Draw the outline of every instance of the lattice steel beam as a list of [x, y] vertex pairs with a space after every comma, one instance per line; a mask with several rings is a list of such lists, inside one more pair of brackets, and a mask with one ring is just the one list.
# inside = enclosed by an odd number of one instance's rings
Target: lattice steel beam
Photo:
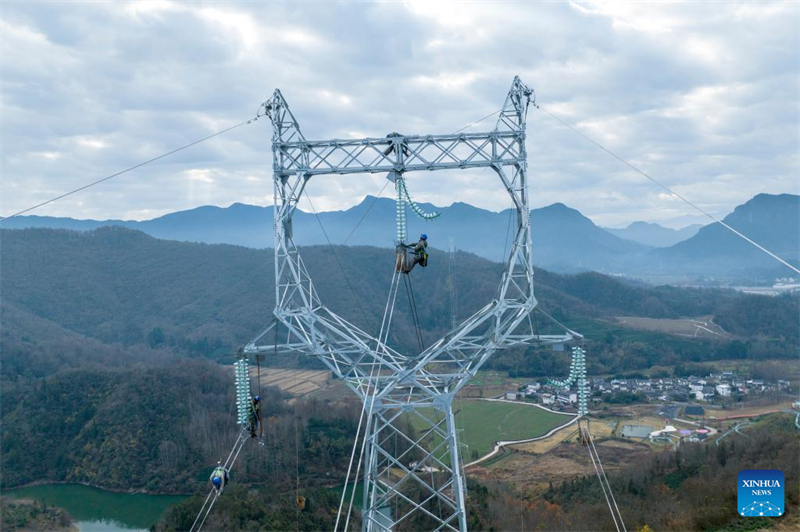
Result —
[[[465, 487], [451, 401], [494, 351], [514, 346], [563, 343], [581, 335], [568, 330], [562, 335], [540, 335], [530, 316], [537, 304], [534, 290], [524, 122], [533, 91], [515, 77], [493, 131], [444, 135], [390, 135], [384, 138], [307, 141], [279, 90], [262, 106], [273, 125], [273, 151], [275, 226], [276, 321], [288, 329], [288, 337], [281, 348], [317, 356], [364, 401], [367, 420], [362, 528], [366, 531], [386, 531], [410, 527], [466, 532]], [[309, 179], [315, 176], [359, 173], [427, 171], [483, 167], [494, 169], [517, 211], [514, 239], [496, 298], [421, 353], [402, 354], [386, 345], [399, 278], [395, 274], [381, 330], [376, 339], [329, 310], [320, 300], [293, 238], [292, 217]], [[424, 436], [413, 440], [399, 426], [405, 415], [414, 417]], [[262, 343], [269, 328], [243, 349], [244, 353], [264, 352], [273, 347]]]

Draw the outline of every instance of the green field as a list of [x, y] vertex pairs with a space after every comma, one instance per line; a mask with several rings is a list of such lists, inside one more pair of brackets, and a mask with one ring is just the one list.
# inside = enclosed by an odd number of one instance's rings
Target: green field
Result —
[[[515, 440], [538, 437], [569, 421], [571, 416], [551, 413], [525, 403], [507, 403], [465, 399], [454, 401], [454, 408], [457, 412], [456, 417], [456, 426], [458, 427], [464, 462], [469, 462], [490, 452], [496, 441]], [[415, 429], [423, 430], [426, 423], [417, 418], [411, 421]], [[428, 411], [424, 415], [432, 417], [432, 412]], [[437, 444], [441, 440], [436, 440], [433, 444]]]

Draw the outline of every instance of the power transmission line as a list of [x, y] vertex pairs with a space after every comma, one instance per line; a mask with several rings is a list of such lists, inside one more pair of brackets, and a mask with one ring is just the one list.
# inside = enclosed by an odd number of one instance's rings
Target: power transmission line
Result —
[[[180, 147], [107, 176], [57, 196], [14, 213], [6, 217], [0, 217], [0, 224], [4, 221], [37, 209], [41, 207], [87, 189], [96, 185], [112, 179], [131, 171], [188, 148], [258, 120], [259, 116], [257, 116]], [[497, 110], [487, 115], [466, 125], [454, 133], [460, 132], [472, 126], [477, 124], [498, 113], [501, 110]], [[363, 220], [362, 218], [348, 237], [345, 242], [349, 239]], [[373, 201], [364, 217], [374, 205], [376, 200]]]
[[109, 180], [168, 156], [213, 138], [233, 130], [257, 120], [258, 116], [237, 124], [185, 145], [115, 173], [97, 180], [55, 197], [17, 212], [7, 217], [0, 218], [0, 223], [59, 200]]
[[378, 200], [389, 183], [390, 181], [387, 179], [382, 188], [374, 198], [361, 218], [352, 230], [341, 244], [343, 246], [347, 244], [347, 243], [367, 216]]
[[800, 275], [800, 269], [790, 264], [772, 252], [697, 205], [621, 157], [556, 115], [552, 113], [545, 108], [537, 105], [536, 107], [562, 124], [611, 156], [671, 194], [704, 215], [708, 217], [728, 230], [777, 261]]
[[470, 123], [459, 129], [452, 133], [454, 134], [459, 133], [489, 118], [494, 115], [500, 113], [503, 109], [498, 109], [487, 115], [475, 121]]

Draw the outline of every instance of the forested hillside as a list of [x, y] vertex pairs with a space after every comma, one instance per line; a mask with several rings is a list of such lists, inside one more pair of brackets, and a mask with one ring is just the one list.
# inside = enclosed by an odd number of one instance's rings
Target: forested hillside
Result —
[[[163, 241], [123, 228], [103, 228], [86, 233], [40, 229], [2, 231], [0, 333], [4, 486], [43, 480], [84, 482], [109, 488], [191, 492], [204, 483], [209, 469], [230, 447], [234, 432], [231, 376], [215, 360], [229, 361], [232, 350], [252, 338], [269, 322], [274, 297], [271, 250]], [[628, 284], [599, 274], [559, 275], [537, 270], [536, 289], [541, 308], [587, 336], [590, 373], [610, 373], [719, 358], [795, 356], [798, 343], [798, 298], [746, 296], [730, 291], [657, 288]], [[298, 459], [305, 486], [336, 485], [346, 465], [358, 411], [355, 403], [300, 402], [297, 417], [280, 392], [267, 390], [269, 407], [266, 449], [246, 450], [236, 474], [245, 479], [286, 487]], [[305, 247], [303, 255], [324, 302], [367, 331], [375, 331], [382, 311], [393, 260], [392, 252], [370, 247], [336, 248], [345, 273], [328, 247]], [[412, 276], [426, 344], [445, 332], [450, 323], [448, 254], [432, 249], [430, 267], [415, 270]], [[612, 319], [618, 315], [665, 317], [710, 315], [737, 339], [709, 342], [619, 328]], [[494, 297], [502, 267], [467, 253], [457, 253], [455, 284], [460, 320]], [[502, 352], [491, 358], [488, 367], [534, 377], [566, 372], [566, 354], [532, 349]], [[392, 344], [410, 352], [415, 339], [406, 302], [400, 301]], [[298, 420], [299, 446], [293, 444], [294, 420]]]
[[19, 531], [34, 532], [40, 531], [51, 532], [71, 532], [75, 530], [71, 518], [63, 509], [49, 506], [37, 501], [15, 501], [0, 496], [0, 514], [2, 518], [3, 530], [10, 532]]
[[[724, 441], [718, 446], [692, 443], [680, 446], [678, 450], [645, 455], [622, 470], [609, 475], [610, 484], [628, 529], [641, 530], [646, 525], [652, 530], [763, 530], [781, 524], [783, 530], [797, 529], [785, 521], [798, 522], [796, 513], [800, 503], [800, 436], [794, 425], [793, 415], [767, 417], [748, 429], [745, 436]], [[614, 530], [611, 518], [596, 477], [588, 476], [552, 486], [543, 497], [554, 505], [554, 514], [564, 516], [559, 529], [583, 531], [590, 522], [593, 530]], [[739, 517], [737, 510], [737, 475], [744, 469], [778, 469], [784, 472], [786, 512], [781, 518]], [[576, 452], [583, 452], [578, 443], [573, 443]]]
[[[3, 382], [2, 451], [3, 486], [7, 488], [36, 481], [81, 482], [110, 489], [178, 493], [190, 493], [205, 486], [213, 465], [228, 454], [238, 431], [235, 421], [231, 373], [211, 362], [180, 359], [165, 365], [112, 370], [68, 369], [35, 381]], [[305, 400], [290, 408], [284, 394], [273, 388], [263, 388], [264, 445], [245, 445], [234, 476], [238, 481], [261, 482], [286, 489], [294, 483], [296, 467], [306, 487], [337, 485], [345, 471], [354, 436], [359, 409], [354, 400], [336, 403]]]
[[4, 485], [12, 486], [36, 480], [83, 482], [115, 489], [127, 489], [132, 486], [147, 490], [186, 491], [212, 449], [220, 452], [231, 436], [229, 402], [229, 378], [213, 364], [185, 360], [165, 367], [108, 370], [74, 369], [66, 370], [35, 383], [5, 387], [3, 395], [3, 415], [4, 437], [2, 441]]
[[[32, 342], [47, 344], [45, 339], [84, 338], [129, 349], [153, 348], [207, 356], [223, 355], [252, 338], [269, 322], [274, 301], [272, 252], [239, 247], [162, 241], [131, 230], [110, 227], [84, 233], [38, 229], [2, 231], [2, 274], [3, 316], [12, 326], [4, 334], [7, 349], [29, 353], [42, 350], [32, 348]], [[621, 369], [621, 349], [637, 349], [625, 364], [629, 369], [654, 363], [659, 356], [693, 359], [751, 356], [790, 356], [799, 340], [800, 297], [772, 298], [743, 295], [732, 291], [631, 285], [600, 274], [559, 275], [536, 270], [536, 292], [541, 308], [585, 335], [595, 350], [593, 362], [603, 364], [597, 371]], [[394, 259], [391, 251], [368, 247], [337, 248], [336, 257], [327, 246], [314, 246], [303, 249], [303, 256], [324, 303], [368, 332], [378, 330]], [[430, 344], [443, 334], [450, 325], [450, 283], [446, 253], [432, 249], [430, 267], [416, 270], [412, 276], [425, 343]], [[722, 342], [713, 345], [656, 334], [622, 330], [612, 322], [617, 315], [669, 318], [712, 315], [716, 322], [737, 338], [737, 343]], [[464, 319], [495, 296], [502, 266], [459, 251], [456, 255], [455, 288], [458, 300], [457, 318]], [[390, 342], [402, 350], [413, 350], [415, 339], [407, 301], [401, 297]]]
[[[798, 521], [796, 511], [800, 504], [800, 466], [796, 458], [800, 452], [800, 439], [791, 416], [773, 416], [762, 420], [747, 430], [747, 436], [716, 445], [686, 443], [676, 452], [670, 450], [644, 454], [621, 469], [607, 474], [627, 530], [760, 530], [778, 526], [780, 530], [792, 530]], [[544, 491], [520, 491], [516, 486], [501, 484], [484, 485], [472, 478], [467, 481], [467, 507], [470, 530], [538, 530], [561, 531], [613, 531], [614, 527], [597, 478], [591, 474], [554, 483]], [[314, 503], [300, 513], [291, 504], [292, 493], [281, 493], [268, 485], [249, 489], [237, 487], [228, 492], [208, 522], [216, 530], [309, 530], [330, 529], [335, 514], [325, 512], [323, 508], [335, 508], [338, 502], [330, 493], [317, 490], [303, 491]], [[744, 469], [782, 469], [786, 479], [786, 514], [780, 518], [744, 518], [737, 515], [737, 474]], [[155, 528], [162, 532], [188, 529], [203, 499], [197, 496], [171, 508]], [[564, 443], [572, 453], [584, 453], [585, 449], [578, 442]], [[397, 529], [403, 531], [420, 530], [407, 520]]]

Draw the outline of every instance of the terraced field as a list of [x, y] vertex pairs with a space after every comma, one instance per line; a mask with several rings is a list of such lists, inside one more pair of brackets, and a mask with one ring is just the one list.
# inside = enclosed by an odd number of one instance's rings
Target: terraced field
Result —
[[[286, 392], [296, 396], [303, 396], [317, 391], [325, 387], [330, 379], [330, 372], [322, 370], [302, 370], [271, 368], [261, 368], [261, 386], [275, 386]], [[255, 382], [257, 378], [257, 368], [250, 367], [250, 376]]]
[[636, 330], [656, 332], [691, 338], [726, 340], [733, 339], [732, 335], [713, 322], [711, 315], [695, 318], [667, 319], [661, 319], [625, 316], [621, 316], [617, 318], [617, 323], [621, 326]]

